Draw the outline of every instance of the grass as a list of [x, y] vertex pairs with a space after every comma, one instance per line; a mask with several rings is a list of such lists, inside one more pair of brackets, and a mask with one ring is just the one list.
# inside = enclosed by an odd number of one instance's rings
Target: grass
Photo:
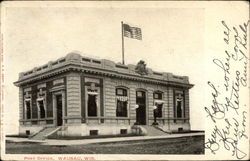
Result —
[[38, 144], [20, 143], [6, 142], [6, 153], [9, 154], [204, 154], [204, 136], [190, 136], [188, 137], [174, 138], [151, 140], [125, 141], [121, 142], [99, 143], [85, 145], [55, 146], [44, 145]]

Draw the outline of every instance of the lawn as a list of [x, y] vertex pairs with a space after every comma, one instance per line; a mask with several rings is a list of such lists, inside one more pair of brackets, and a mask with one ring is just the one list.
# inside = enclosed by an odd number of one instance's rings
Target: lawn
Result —
[[36, 143], [20, 143], [6, 142], [6, 154], [204, 154], [204, 136], [194, 136], [192, 137], [173, 138], [152, 140], [136, 141], [113, 142], [109, 143], [100, 143], [84, 145], [79, 145], [57, 146], [43, 145]]

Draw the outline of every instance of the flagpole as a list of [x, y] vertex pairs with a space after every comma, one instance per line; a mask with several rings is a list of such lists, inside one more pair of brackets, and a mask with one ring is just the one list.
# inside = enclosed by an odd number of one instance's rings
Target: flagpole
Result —
[[121, 31], [122, 41], [122, 64], [124, 65], [125, 64], [124, 61], [124, 32], [123, 25], [123, 21], [121, 21], [121, 25], [122, 33]]

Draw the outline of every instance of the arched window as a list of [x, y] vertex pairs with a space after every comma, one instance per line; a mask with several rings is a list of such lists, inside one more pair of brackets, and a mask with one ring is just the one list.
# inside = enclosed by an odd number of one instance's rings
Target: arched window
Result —
[[116, 88], [116, 103], [117, 101], [116, 116], [119, 117], [126, 117], [128, 116], [128, 112], [127, 107], [128, 109], [127, 105], [128, 107], [128, 97], [127, 90], [123, 88]]
[[154, 100], [154, 104], [155, 108], [154, 111], [155, 109], [154, 113], [156, 117], [162, 117], [163, 105], [164, 101], [161, 99], [163, 99], [163, 95], [162, 92], [158, 91], [156, 92], [154, 92], [153, 96]]

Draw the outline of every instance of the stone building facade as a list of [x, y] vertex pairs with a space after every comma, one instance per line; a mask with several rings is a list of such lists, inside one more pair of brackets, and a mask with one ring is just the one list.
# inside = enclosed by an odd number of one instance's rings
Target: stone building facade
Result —
[[168, 132], [175, 131], [186, 131], [190, 130], [189, 99], [189, 89], [194, 86], [190, 84], [187, 76], [177, 76], [170, 73], [162, 73], [154, 71], [150, 68], [146, 68], [146, 74], [142, 74], [136, 70], [138, 66], [117, 64], [109, 60], [104, 59], [100, 60], [84, 57], [76, 53], [71, 53], [66, 56], [26, 72], [20, 73], [19, 78], [14, 84], [19, 87], [19, 111], [20, 121], [19, 131], [21, 135], [33, 135], [47, 128], [55, 128], [58, 135], [71, 136], [106, 135], [113, 135], [131, 133], [133, 125], [138, 125], [149, 126], [154, 124], [156, 118], [156, 125], [163, 130]]

